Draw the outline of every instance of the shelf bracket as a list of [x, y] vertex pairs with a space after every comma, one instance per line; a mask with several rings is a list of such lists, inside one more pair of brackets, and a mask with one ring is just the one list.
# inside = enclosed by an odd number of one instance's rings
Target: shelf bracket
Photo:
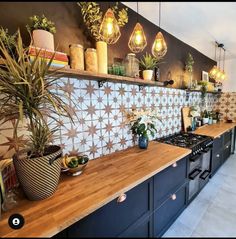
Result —
[[99, 88], [103, 87], [103, 86], [106, 81], [102, 80], [99, 80], [98, 82], [98, 86]]
[[143, 90], [145, 87], [145, 85], [139, 85], [139, 91]]

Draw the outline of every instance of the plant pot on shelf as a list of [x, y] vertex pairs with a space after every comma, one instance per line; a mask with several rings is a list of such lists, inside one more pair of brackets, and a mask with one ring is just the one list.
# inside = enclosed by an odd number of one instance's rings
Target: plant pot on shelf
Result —
[[147, 149], [148, 145], [148, 138], [143, 136], [139, 136], [139, 139], [138, 144], [140, 149]]
[[107, 48], [107, 43], [103, 41], [100, 41], [96, 42], [97, 55], [98, 65], [98, 73], [102, 73], [107, 74], [108, 72], [108, 65]]
[[40, 200], [50, 197], [55, 191], [58, 185], [61, 171], [61, 163], [62, 149], [58, 146], [53, 145], [48, 147], [47, 151], [47, 155], [40, 157], [31, 158], [27, 157], [27, 153], [25, 151], [21, 151], [18, 155], [16, 153], [13, 157], [13, 160], [16, 171], [17, 176], [21, 186], [28, 199], [33, 201]]
[[203, 118], [203, 125], [206, 124], [208, 124], [209, 120], [209, 118]]
[[39, 30], [34, 30], [32, 34], [33, 41], [32, 44], [33, 46], [54, 51], [54, 35], [51, 33], [45, 30], [43, 30], [37, 29]]
[[143, 73], [143, 79], [146, 80], [152, 80], [153, 74], [153, 70], [144, 70]]

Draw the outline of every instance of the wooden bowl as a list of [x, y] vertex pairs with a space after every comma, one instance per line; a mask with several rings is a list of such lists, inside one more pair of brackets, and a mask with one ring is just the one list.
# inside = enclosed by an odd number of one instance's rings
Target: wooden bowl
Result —
[[[76, 176], [81, 174], [87, 165], [89, 160], [87, 156], [86, 155], [80, 156], [71, 156], [65, 155], [62, 160], [62, 164], [63, 172], [66, 172], [72, 175], [72, 176]], [[78, 165], [75, 167], [70, 167], [70, 163], [73, 159], [74, 161], [78, 160], [79, 161]], [[80, 163], [80, 161], [85, 161], [82, 163]]]

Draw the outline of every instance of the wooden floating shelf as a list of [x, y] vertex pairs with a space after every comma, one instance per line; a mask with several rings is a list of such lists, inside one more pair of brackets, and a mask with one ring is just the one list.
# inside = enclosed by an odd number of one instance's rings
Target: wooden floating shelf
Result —
[[[201, 90], [187, 90], [185, 91], [190, 93], [193, 92], [201, 92]], [[207, 91], [206, 93], [218, 94], [223, 93], [221, 91], [219, 92]]]
[[159, 82], [155, 81], [145, 80], [139, 78], [135, 78], [124, 76], [114, 75], [108, 74], [96, 73], [88, 71], [79, 70], [63, 68], [61, 69], [56, 68], [52, 67], [51, 70], [55, 70], [57, 69], [58, 72], [64, 74], [64, 75], [78, 78], [89, 79], [99, 81], [102, 83], [100, 84], [99, 85], [100, 88], [102, 86], [104, 82], [114, 82], [118, 83], [135, 84], [143, 87], [146, 86], [158, 86], [163, 87], [165, 86], [164, 82]]

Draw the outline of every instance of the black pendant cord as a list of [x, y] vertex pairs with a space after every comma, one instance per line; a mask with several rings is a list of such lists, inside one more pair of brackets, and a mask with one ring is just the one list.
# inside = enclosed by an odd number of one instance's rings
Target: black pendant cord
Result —
[[139, 15], [138, 6], [138, 2], [136, 3], [137, 13], [137, 22], [139, 22]]
[[161, 2], [159, 2], [159, 30], [160, 32], [161, 19]]
[[224, 73], [225, 63], [225, 51], [226, 51], [223, 47], [224, 52], [223, 61], [223, 71]]
[[219, 61], [219, 69], [220, 71], [220, 67], [221, 55], [221, 46], [220, 48]]

